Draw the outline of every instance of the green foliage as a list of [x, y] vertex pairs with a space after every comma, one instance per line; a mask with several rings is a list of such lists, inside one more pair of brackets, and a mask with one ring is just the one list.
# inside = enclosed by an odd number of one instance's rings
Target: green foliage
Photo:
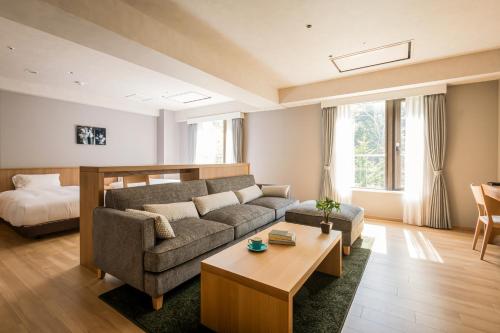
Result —
[[330, 214], [331, 214], [334, 209], [335, 209], [337, 213], [340, 212], [340, 203], [331, 199], [327, 197], [326, 198], [319, 200], [316, 201], [316, 208], [321, 211], [322, 211], [326, 222], [328, 223]]
[[352, 105], [355, 117], [355, 179], [355, 186], [367, 188], [385, 188], [385, 102], [375, 102]]

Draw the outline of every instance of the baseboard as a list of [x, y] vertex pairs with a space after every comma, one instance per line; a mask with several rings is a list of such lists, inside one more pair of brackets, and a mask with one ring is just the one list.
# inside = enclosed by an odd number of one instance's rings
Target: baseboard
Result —
[[380, 220], [384, 221], [397, 222], [401, 222], [402, 224], [403, 220], [402, 219], [394, 218], [378, 217], [380, 216], [365, 215], [365, 219]]

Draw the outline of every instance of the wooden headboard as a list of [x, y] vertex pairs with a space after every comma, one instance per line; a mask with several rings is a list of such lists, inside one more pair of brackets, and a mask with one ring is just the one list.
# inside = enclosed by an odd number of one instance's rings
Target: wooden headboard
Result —
[[12, 177], [17, 174], [60, 174], [61, 185], [65, 186], [74, 185], [79, 185], [80, 176], [79, 171], [79, 167], [50, 167], [46, 168], [42, 167], [36, 168], [18, 168], [0, 169], [0, 192], [11, 190], [15, 189], [12, 181]]

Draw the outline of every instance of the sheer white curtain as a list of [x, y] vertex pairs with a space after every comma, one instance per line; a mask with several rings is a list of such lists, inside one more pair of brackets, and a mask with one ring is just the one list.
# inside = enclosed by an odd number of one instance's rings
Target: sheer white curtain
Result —
[[425, 147], [424, 96], [406, 97], [406, 137], [405, 148], [407, 153], [405, 157], [405, 186], [403, 198], [404, 206], [403, 222], [409, 224], [421, 226], [425, 225], [428, 196], [429, 162]]
[[335, 124], [333, 150], [333, 185], [334, 199], [343, 203], [351, 203], [352, 195], [352, 187], [354, 183], [354, 116], [348, 105], [337, 106], [334, 123]]

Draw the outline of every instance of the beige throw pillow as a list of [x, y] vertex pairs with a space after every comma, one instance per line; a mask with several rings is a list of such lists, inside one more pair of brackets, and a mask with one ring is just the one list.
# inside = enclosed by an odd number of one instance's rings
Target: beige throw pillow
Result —
[[253, 185], [251, 186], [234, 192], [238, 199], [241, 204], [243, 204], [247, 202], [249, 202], [263, 196], [263, 192], [257, 185]]
[[224, 192], [198, 197], [193, 198], [193, 202], [194, 202], [198, 211], [202, 216], [214, 210], [222, 208], [228, 206], [239, 204], [239, 201], [234, 192], [228, 191], [229, 192]]
[[185, 218], [198, 218], [199, 216], [195, 206], [193, 202], [176, 202], [178, 203], [160, 204], [147, 204], [143, 206], [144, 210], [146, 211], [163, 215], [171, 222]]
[[289, 193], [290, 185], [265, 185], [263, 186], [262, 187], [262, 191], [264, 196], [275, 197], [280, 197], [287, 198]]
[[175, 234], [167, 218], [163, 215], [149, 212], [145, 211], [130, 209], [126, 209], [126, 213], [127, 212], [138, 215], [150, 217], [154, 219], [156, 237], [162, 239], [174, 238]]

